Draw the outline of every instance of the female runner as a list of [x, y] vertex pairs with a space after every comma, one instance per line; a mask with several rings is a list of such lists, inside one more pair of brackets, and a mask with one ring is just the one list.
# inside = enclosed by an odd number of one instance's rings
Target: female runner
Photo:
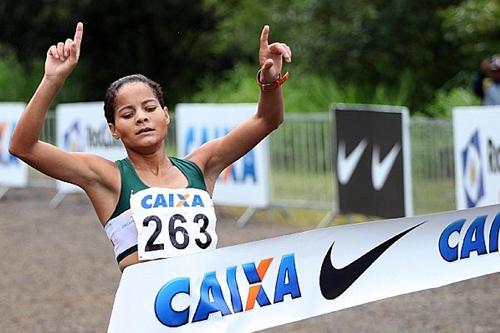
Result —
[[[22, 115], [11, 138], [9, 151], [33, 167], [54, 178], [74, 184], [82, 188], [88, 196], [100, 221], [113, 244], [119, 267], [122, 271], [128, 266], [141, 261], [137, 251], [138, 231], [132, 220], [130, 195], [150, 188], [169, 189], [190, 189], [206, 191], [211, 198], [217, 178], [223, 170], [249, 151], [271, 132], [278, 127], [283, 120], [283, 99], [281, 86], [288, 76], [281, 77], [282, 61], [291, 62], [291, 49], [284, 43], [268, 44], [269, 26], [264, 26], [260, 38], [258, 79], [261, 90], [256, 114], [235, 128], [225, 136], [208, 142], [182, 159], [165, 156], [165, 140], [170, 120], [161, 89], [158, 84], [141, 75], [133, 75], [122, 78], [111, 84], [105, 96], [105, 114], [113, 137], [122, 141], [127, 153], [127, 158], [114, 162], [93, 154], [82, 152], [68, 152], [39, 140], [40, 135], [48, 108], [79, 61], [83, 32], [83, 24], [78, 22], [74, 37], [51, 46], [48, 50], [45, 63], [45, 72], [42, 80]], [[198, 242], [201, 248], [209, 242], [207, 235], [205, 239]], [[143, 197], [143, 205], [154, 204]]]

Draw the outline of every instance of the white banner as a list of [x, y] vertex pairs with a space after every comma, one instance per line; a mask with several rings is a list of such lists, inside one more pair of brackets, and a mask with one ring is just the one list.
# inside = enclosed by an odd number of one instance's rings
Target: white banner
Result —
[[12, 134], [19, 118], [25, 107], [25, 103], [0, 103], [0, 187], [26, 187], [28, 180], [28, 169], [26, 164], [9, 153], [9, 145]]
[[[179, 104], [176, 108], [175, 118], [176, 122], [178, 155], [185, 156], [204, 143], [208, 141], [225, 135], [234, 127], [254, 115], [257, 108], [257, 104]], [[267, 138], [248, 153], [223, 171], [217, 182], [213, 197], [214, 203], [225, 205], [248, 206], [260, 208], [268, 207], [270, 201], [269, 188], [269, 155]]]
[[440, 286], [500, 271], [498, 247], [500, 224], [500, 205], [417, 217], [404, 218], [320, 229], [220, 249], [188, 256], [171, 258], [134, 265], [125, 269], [116, 296], [108, 332], [252, 332], [389, 297]]
[[[66, 151], [75, 152], [87, 152], [94, 153], [113, 161], [126, 157], [126, 152], [121, 142], [113, 139], [106, 120], [104, 116], [103, 106], [103, 102], [90, 102], [85, 103], [59, 104], [56, 110], [56, 119], [57, 141], [58, 146]], [[57, 188], [59, 192], [75, 192], [80, 190], [77, 186], [61, 181], [57, 181]]]
[[453, 109], [454, 150], [456, 190], [456, 203], [458, 209], [495, 204], [500, 203], [500, 133], [497, 128], [500, 121], [500, 107], [493, 106], [491, 107], [461, 107]]

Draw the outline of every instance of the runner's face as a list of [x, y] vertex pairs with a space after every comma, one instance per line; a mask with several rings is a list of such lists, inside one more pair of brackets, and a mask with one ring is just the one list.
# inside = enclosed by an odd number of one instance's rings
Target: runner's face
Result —
[[114, 135], [119, 137], [127, 148], [150, 148], [162, 144], [167, 132], [167, 128], [169, 121], [168, 113], [166, 108], [162, 108], [152, 89], [147, 84], [140, 82], [127, 83], [119, 89], [115, 101], [115, 122], [114, 126], [110, 125], [111, 130]]

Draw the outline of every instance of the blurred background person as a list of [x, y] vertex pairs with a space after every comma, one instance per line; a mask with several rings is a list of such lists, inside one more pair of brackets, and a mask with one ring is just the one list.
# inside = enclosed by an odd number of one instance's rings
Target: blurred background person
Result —
[[483, 60], [480, 66], [480, 70], [476, 76], [473, 82], [473, 87], [474, 91], [481, 99], [483, 105], [500, 105], [500, 55], [494, 55], [490, 57]]

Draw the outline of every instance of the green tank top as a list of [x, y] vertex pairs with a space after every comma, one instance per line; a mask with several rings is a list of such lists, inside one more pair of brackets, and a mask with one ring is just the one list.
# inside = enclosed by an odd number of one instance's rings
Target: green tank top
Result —
[[[130, 208], [130, 198], [131, 194], [136, 193], [141, 190], [149, 188], [139, 177], [129, 160], [126, 158], [124, 159], [115, 161], [120, 171], [121, 181], [121, 190], [119, 199], [115, 209], [109, 220], [114, 218]], [[194, 188], [206, 191], [206, 183], [205, 185], [203, 174], [199, 167], [192, 161], [181, 159], [173, 157], [169, 157], [170, 162], [181, 171], [188, 180], [187, 188]]]

